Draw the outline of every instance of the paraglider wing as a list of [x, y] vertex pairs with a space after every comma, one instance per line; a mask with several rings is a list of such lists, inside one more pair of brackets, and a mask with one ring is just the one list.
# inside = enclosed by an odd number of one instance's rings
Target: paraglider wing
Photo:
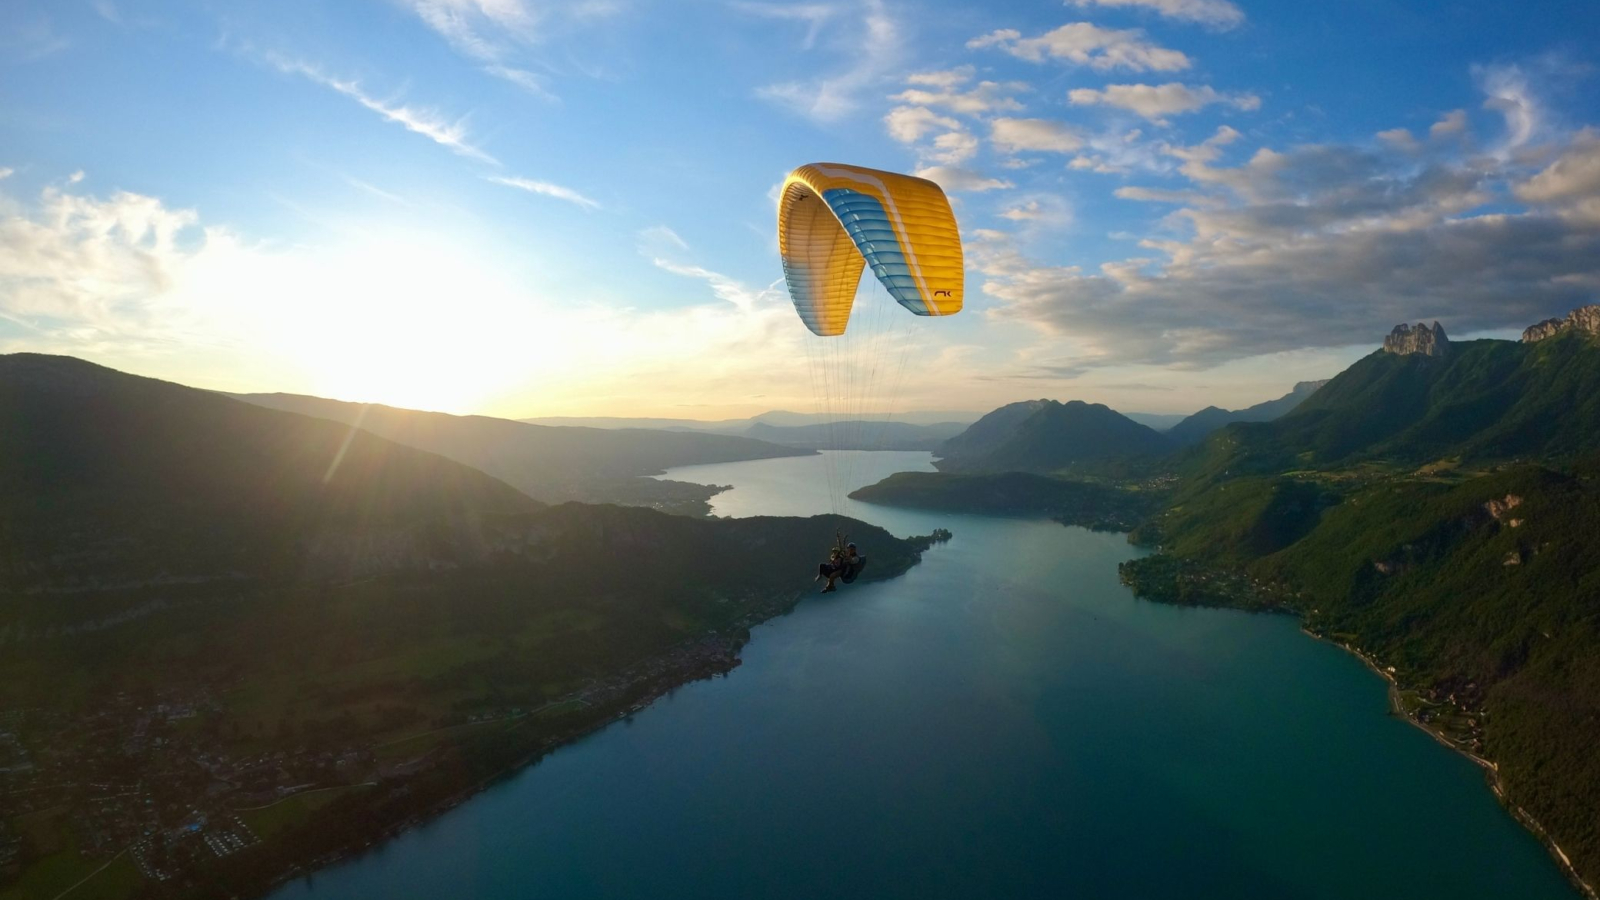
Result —
[[837, 336], [845, 331], [863, 266], [870, 264], [875, 276], [900, 304], [919, 316], [946, 316], [962, 309], [964, 272], [959, 234], [949, 202], [939, 186], [922, 178], [841, 164], [818, 163], [799, 167], [786, 179], [780, 198], [778, 233], [786, 280], [798, 314], [812, 332], [821, 336]]

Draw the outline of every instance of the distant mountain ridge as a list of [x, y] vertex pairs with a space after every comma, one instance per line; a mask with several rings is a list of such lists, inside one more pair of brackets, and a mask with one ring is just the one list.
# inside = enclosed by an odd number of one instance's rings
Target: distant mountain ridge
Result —
[[960, 435], [945, 442], [939, 451], [941, 471], [988, 471], [1055, 472], [1079, 464], [1105, 460], [1148, 459], [1168, 453], [1175, 445], [1159, 432], [1131, 420], [1103, 405], [1075, 401], [1034, 400], [1006, 405], [985, 416]]
[[1260, 422], [1274, 420], [1290, 412], [1329, 381], [1325, 380], [1298, 382], [1291, 391], [1282, 397], [1261, 403], [1239, 410], [1226, 410], [1213, 406], [1209, 406], [1186, 418], [1164, 433], [1178, 444], [1187, 445], [1198, 442], [1217, 429], [1232, 422]]
[[237, 399], [260, 406], [351, 424], [405, 445], [427, 450], [482, 470], [543, 501], [634, 502], [636, 498], [646, 502], [671, 485], [640, 478], [678, 466], [802, 455], [808, 451], [739, 436], [651, 430], [545, 426], [481, 416], [461, 416], [279, 393], [237, 395]]
[[[803, 413], [784, 410], [771, 410], [752, 417], [714, 420], [658, 417], [572, 416], [549, 416], [521, 418], [516, 421], [549, 426], [573, 426], [609, 429], [641, 428], [674, 431], [695, 431], [722, 434], [744, 434], [755, 425], [782, 427], [802, 427], [827, 423], [830, 419], [826, 413]], [[912, 410], [899, 412], [868, 411], [857, 417], [866, 420], [883, 420], [922, 426], [952, 422], [968, 424], [979, 418], [980, 413], [968, 411]]]

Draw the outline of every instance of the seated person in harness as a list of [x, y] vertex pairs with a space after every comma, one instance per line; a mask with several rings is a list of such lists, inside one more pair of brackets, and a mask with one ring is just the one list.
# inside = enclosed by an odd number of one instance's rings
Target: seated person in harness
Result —
[[854, 582], [865, 564], [865, 557], [861, 556], [857, 547], [853, 542], [845, 542], [841, 536], [838, 542], [844, 546], [836, 546], [831, 549], [828, 561], [820, 564], [817, 577], [828, 580], [821, 593], [828, 593], [837, 590], [835, 580], [841, 580], [847, 584]]

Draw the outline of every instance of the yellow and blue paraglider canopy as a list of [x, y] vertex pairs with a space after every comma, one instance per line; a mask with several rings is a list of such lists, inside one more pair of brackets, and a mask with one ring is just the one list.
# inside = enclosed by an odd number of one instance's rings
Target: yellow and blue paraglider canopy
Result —
[[870, 264], [875, 276], [893, 298], [916, 315], [946, 317], [962, 309], [964, 270], [958, 229], [948, 200], [938, 184], [917, 177], [842, 164], [816, 163], [797, 167], [785, 180], [780, 199], [778, 237], [786, 280], [797, 311], [809, 330], [820, 336], [837, 336], [845, 332], [863, 267]]

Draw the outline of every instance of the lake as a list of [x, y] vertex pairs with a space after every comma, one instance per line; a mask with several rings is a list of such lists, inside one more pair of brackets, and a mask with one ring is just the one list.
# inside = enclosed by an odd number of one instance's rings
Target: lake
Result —
[[[1498, 806], [1476, 767], [1386, 711], [1385, 683], [1351, 655], [1302, 635], [1289, 617], [1167, 607], [1136, 600], [1117, 580], [1116, 564], [1138, 553], [1121, 537], [1040, 521], [899, 510], [849, 502], [849, 512], [903, 536], [948, 526], [955, 535], [901, 579], [846, 587], [755, 629], [740, 666], [727, 677], [687, 685], [635, 716], [569, 745], [492, 789], [382, 847], [280, 889], [276, 900], [351, 898], [988, 898], [1562, 898], [1576, 897], [1542, 847]], [[829, 512], [828, 468], [864, 485], [894, 471], [931, 469], [928, 453], [877, 453], [842, 458], [802, 457], [680, 468], [663, 477], [736, 486], [712, 500], [719, 516]]]

